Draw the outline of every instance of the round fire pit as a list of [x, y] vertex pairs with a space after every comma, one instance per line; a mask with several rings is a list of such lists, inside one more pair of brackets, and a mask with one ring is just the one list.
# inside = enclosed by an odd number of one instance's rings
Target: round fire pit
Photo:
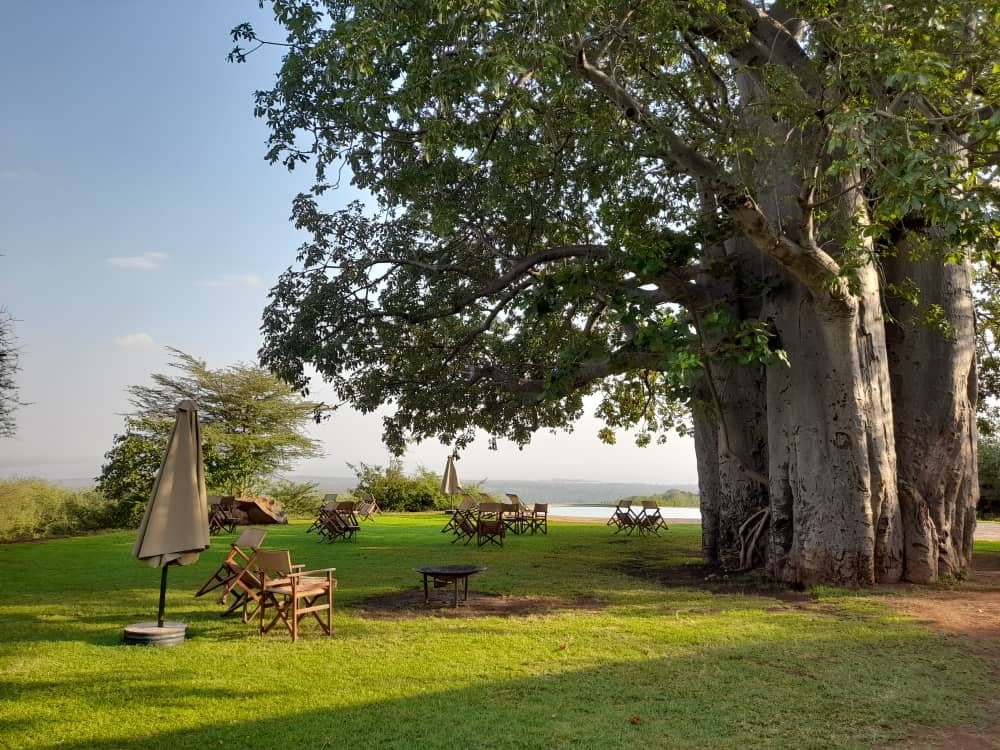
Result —
[[425, 605], [429, 605], [429, 580], [436, 589], [444, 586], [453, 585], [453, 607], [457, 607], [458, 603], [457, 594], [460, 580], [463, 584], [463, 601], [467, 600], [468, 594], [468, 579], [471, 575], [487, 570], [486, 566], [466, 565], [446, 565], [442, 566], [425, 566], [414, 569], [423, 576], [423, 586], [425, 598]]

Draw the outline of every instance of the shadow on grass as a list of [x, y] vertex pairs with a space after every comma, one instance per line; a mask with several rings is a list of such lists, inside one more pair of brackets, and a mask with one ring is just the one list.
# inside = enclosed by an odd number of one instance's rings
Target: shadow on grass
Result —
[[[43, 718], [9, 724], [8, 739], [20, 734], [19, 746], [91, 749], [243, 747], [460, 748], [583, 748], [869, 747], [902, 736], [916, 716], [923, 725], [969, 721], [974, 713], [967, 699], [979, 675], [962, 669], [948, 672], [931, 658], [905, 659], [929, 646], [927, 636], [915, 630], [886, 634], [870, 628], [845, 643], [831, 639], [837, 631], [819, 626], [810, 639], [786, 638], [780, 627], [766, 637], [727, 645], [720, 641], [681, 651], [671, 657], [645, 658], [635, 652], [597, 664], [579, 665], [570, 652], [554, 651], [548, 646], [527, 649], [521, 658], [543, 674], [510, 676], [506, 664], [517, 656], [497, 652], [497, 662], [474, 662], [464, 675], [460, 653], [440, 678], [465, 683], [443, 689], [434, 684], [438, 666], [385, 683], [371, 673], [378, 659], [393, 659], [389, 652], [345, 666], [343, 649], [335, 648], [306, 676], [296, 666], [303, 644], [287, 644], [287, 663], [274, 658], [232, 670], [233, 688], [193, 688], [183, 670], [159, 678], [124, 674], [114, 692], [91, 696], [93, 710], [128, 718], [94, 727], [76, 726], [55, 739]], [[6, 683], [20, 698], [87, 694], [87, 679], [52, 679], [32, 688]], [[309, 681], [308, 691], [287, 700], [294, 679]], [[168, 727], [161, 718], [167, 710], [174, 710]]]

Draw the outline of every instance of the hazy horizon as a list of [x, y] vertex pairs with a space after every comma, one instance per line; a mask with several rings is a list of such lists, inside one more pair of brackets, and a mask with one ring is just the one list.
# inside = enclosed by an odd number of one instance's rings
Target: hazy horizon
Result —
[[[698, 492], [698, 483], [668, 480], [664, 482], [638, 482], [560, 477], [547, 477], [527, 479], [514, 477], [470, 477], [465, 480], [465, 485], [478, 484], [493, 486], [519, 484], [547, 483], [574, 486], [624, 486], [659, 491], [674, 489], [692, 492]], [[78, 488], [94, 485], [97, 472], [92, 476], [80, 472], [76, 473], [53, 471], [52, 466], [26, 465], [22, 468], [5, 465], [0, 461], [0, 479], [39, 479], [64, 486]], [[345, 491], [356, 483], [357, 477], [347, 474], [306, 474], [298, 472], [287, 472], [279, 475], [283, 479], [301, 482], [314, 482], [319, 484], [319, 489], [329, 491]]]

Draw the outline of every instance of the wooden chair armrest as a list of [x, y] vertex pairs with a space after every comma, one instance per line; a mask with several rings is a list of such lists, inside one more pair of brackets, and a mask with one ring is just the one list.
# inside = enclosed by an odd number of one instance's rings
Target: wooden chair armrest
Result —
[[291, 574], [292, 576], [299, 577], [305, 577], [312, 576], [316, 574], [325, 574], [328, 572], [335, 572], [336, 568], [331, 567], [329, 568], [325, 568], [306, 571], [297, 571]]

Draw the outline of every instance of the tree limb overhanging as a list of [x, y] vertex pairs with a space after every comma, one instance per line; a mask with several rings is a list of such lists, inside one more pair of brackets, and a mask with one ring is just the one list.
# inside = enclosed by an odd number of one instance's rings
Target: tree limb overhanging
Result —
[[[568, 428], [595, 396], [609, 442], [618, 428], [635, 429], [640, 444], [689, 426], [685, 411], [695, 398], [715, 403], [698, 454], [723, 516], [705, 525], [722, 555], [740, 567], [763, 562], [782, 580], [869, 583], [898, 578], [917, 554], [900, 540], [917, 526], [903, 518], [895, 475], [908, 461], [896, 456], [893, 402], [906, 403], [887, 337], [886, 299], [907, 283], [886, 281], [895, 228], [917, 215], [935, 230], [920, 247], [921, 261], [943, 276], [967, 258], [996, 255], [996, 154], [1000, 152], [1000, 78], [994, 69], [1000, 34], [979, 4], [898, 2], [536, 3], [528, 12], [472, 3], [446, 18], [422, 2], [375, 7], [283, 0], [277, 8], [290, 45], [274, 88], [258, 93], [256, 111], [270, 126], [267, 158], [293, 166], [312, 161], [316, 184], [295, 203], [294, 222], [308, 237], [297, 262], [276, 283], [264, 319], [262, 361], [304, 388], [309, 365], [332, 383], [342, 400], [366, 412], [391, 404], [384, 437], [394, 450], [430, 436], [466, 445], [477, 429], [524, 444], [539, 428]], [[374, 206], [336, 209], [326, 174], [332, 168], [372, 195]], [[964, 504], [940, 532], [963, 535]], [[935, 314], [961, 314], [957, 296]], [[835, 521], [848, 531], [835, 538], [824, 530]], [[942, 434], [969, 434], [941, 425]]]

